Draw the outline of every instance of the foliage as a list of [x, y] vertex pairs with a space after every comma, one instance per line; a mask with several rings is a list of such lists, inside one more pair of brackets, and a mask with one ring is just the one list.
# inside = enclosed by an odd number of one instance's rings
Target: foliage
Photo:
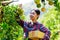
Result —
[[[22, 37], [23, 36], [23, 30], [20, 25], [17, 24], [15, 16], [17, 15], [17, 13], [15, 13], [15, 11], [17, 9], [18, 6], [5, 6], [3, 7], [3, 11], [4, 13], [3, 14], [4, 16], [3, 16], [3, 21], [0, 23], [0, 40], [22, 40], [23, 37]], [[22, 19], [24, 19], [24, 16], [23, 15], [21, 16]], [[21, 13], [22, 15], [23, 11], [19, 12], [19, 13]], [[22, 10], [22, 9], [21, 9]], [[22, 12], [22, 13], [21, 12]]]
[[[23, 30], [20, 25], [17, 24], [15, 16], [17, 15], [17, 13], [20, 15], [21, 19], [23, 19], [24, 20], [25, 19], [24, 13], [23, 13], [24, 11], [21, 8], [18, 8], [18, 6], [5, 6], [3, 7], [3, 18], [2, 18], [3, 19], [2, 22], [0, 22], [0, 40], [24, 40], [22, 39], [23, 38]], [[50, 29], [51, 32], [51, 40], [58, 40], [59, 36], [57, 31], [60, 30], [60, 12], [59, 11], [60, 11], [60, 2], [58, 2], [58, 0], [52, 0], [48, 2], [54, 1], [54, 5], [56, 8], [53, 8], [49, 10], [48, 13], [46, 13], [43, 15], [44, 16], [43, 19], [41, 21], [47, 28]], [[40, 0], [37, 1], [37, 0], [35, 0], [35, 2], [37, 5], [38, 9], [41, 5], [40, 2], [39, 2]], [[17, 11], [17, 13], [15, 13]], [[53, 10], [51, 11], [51, 10]], [[50, 3], [49, 3], [50, 4]], [[18, 8], [18, 9], [17, 8]], [[17, 10], [16, 10], [17, 9]], [[27, 38], [28, 39], [28, 38]]]
[[[50, 9], [48, 13], [44, 14], [44, 16], [41, 21], [49, 30], [50, 28], [51, 34], [51, 40], [58, 40], [59, 36], [58, 35], [58, 30], [60, 30], [60, 25], [59, 27], [60, 23], [60, 12], [56, 10], [54, 9], [56, 8], [51, 8], [53, 9]], [[51, 12], [51, 10], [52, 10], [52, 11]]]
[[10, 1], [8, 0], [0, 0], [1, 1]]

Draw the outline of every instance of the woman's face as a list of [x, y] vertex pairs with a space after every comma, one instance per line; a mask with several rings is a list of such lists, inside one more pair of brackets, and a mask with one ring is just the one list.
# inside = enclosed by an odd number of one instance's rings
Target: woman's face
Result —
[[37, 19], [38, 16], [36, 12], [33, 10], [32, 12], [31, 10], [30, 17], [30, 18], [32, 21]]

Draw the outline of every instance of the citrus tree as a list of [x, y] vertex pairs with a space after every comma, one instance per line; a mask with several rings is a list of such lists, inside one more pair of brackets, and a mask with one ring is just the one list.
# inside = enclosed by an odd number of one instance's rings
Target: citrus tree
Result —
[[[0, 40], [22, 40], [23, 36], [23, 30], [20, 25], [17, 24], [15, 16], [17, 16], [16, 10], [17, 10], [18, 10], [18, 13], [23, 16], [20, 16], [22, 20], [23, 18], [24, 20], [24, 16], [23, 11], [24, 13], [23, 9], [19, 8], [20, 9], [17, 9], [19, 7], [17, 6], [2, 6], [3, 11], [1, 12], [3, 12], [3, 16], [2, 19], [3, 19], [1, 23], [0, 21]], [[1, 15], [2, 15], [2, 14], [1, 13]]]
[[[55, 10], [56, 9], [50, 9], [48, 13], [44, 14], [44, 16], [41, 21], [51, 32], [51, 40], [58, 40], [59, 36], [58, 37], [58, 32], [60, 29], [60, 25], [59, 27], [60, 23], [60, 17], [59, 19], [60, 15], [60, 12]], [[52, 10], [52, 11], [51, 12], [51, 10]]]
[[[19, 13], [20, 17], [20, 18], [24, 20], [25, 18], [24, 14], [23, 11], [24, 13], [23, 9], [22, 9], [17, 6], [4, 6], [0, 5], [3, 7], [0, 7], [1, 11], [0, 9], [0, 40], [23, 40], [23, 30], [20, 25], [17, 24], [15, 16], [17, 16], [17, 13]], [[51, 40], [58, 40], [59, 38], [58, 32], [57, 32], [60, 28], [60, 11], [59, 13], [60, 9], [60, 2], [57, 1], [59, 0], [47, 0], [49, 5], [54, 5], [54, 8], [50, 9], [47, 14], [46, 12], [43, 16], [44, 16], [42, 20], [41, 21], [49, 30], [50, 28], [51, 34]], [[34, 0], [34, 2], [35, 2], [37, 7], [40, 8], [41, 7], [41, 3], [42, 1], [43, 5], [45, 5], [45, 1], [43, 0]], [[44, 7], [40, 10], [45, 11], [45, 8]], [[1, 4], [1, 3], [0, 2], [0, 4]], [[2, 9], [1, 10], [1, 8], [2, 8]], [[51, 12], [51, 10], [52, 10], [52, 11]], [[18, 12], [16, 12], [16, 11], [17, 11]], [[1, 15], [2, 15], [2, 16], [1, 17]]]
[[[59, 32], [58, 32], [60, 30], [60, 9], [59, 8], [60, 8], [60, 2], [58, 0], [54, 0], [52, 1], [52, 0], [49, 1], [49, 0], [48, 0], [49, 2], [51, 1], [52, 2], [54, 3], [54, 7], [49, 9], [49, 11], [47, 13], [43, 14], [43, 17], [40, 19], [41, 21], [47, 28], [50, 29], [51, 32], [51, 37], [50, 40], [60, 40], [59, 38], [60, 35], [59, 35]], [[49, 3], [50, 6], [51, 4]], [[54, 1], [54, 2], [53, 1]]]
[[[60, 40], [59, 37], [60, 36], [58, 30], [60, 30], [60, 4], [59, 0], [45, 0], [49, 2], [48, 3], [51, 7], [53, 4], [54, 7], [49, 9], [47, 13], [46, 11], [46, 13], [41, 16], [43, 16], [40, 20], [49, 30], [50, 28], [51, 33], [51, 37], [50, 40]], [[37, 3], [41, 4], [42, 2], [44, 4], [45, 1], [44, 0], [38, 0], [38, 3], [37, 2], [37, 0], [35, 0], [36, 2], [35, 2], [37, 6], [39, 4]], [[45, 10], [45, 8], [41, 8], [41, 11], [44, 12]], [[41, 1], [41, 3], [39, 2]], [[40, 5], [40, 6], [41, 6], [42, 5]], [[38, 6], [38, 8], [39, 8], [39, 7]]]

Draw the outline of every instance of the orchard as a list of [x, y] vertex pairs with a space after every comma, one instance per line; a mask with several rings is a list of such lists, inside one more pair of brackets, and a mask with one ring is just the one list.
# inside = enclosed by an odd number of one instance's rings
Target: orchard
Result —
[[[23, 38], [24, 34], [23, 36], [24, 33], [22, 27], [19, 25], [18, 24], [16, 21], [16, 18], [15, 18], [19, 13], [19, 17], [23, 20], [27, 20], [26, 19], [28, 20], [29, 19], [25, 16], [23, 8], [19, 5], [14, 5], [16, 6], [12, 5], [8, 5], [13, 2], [18, 2], [16, 1], [4, 0], [0, 0], [0, 40], [24, 40], [24, 36]], [[51, 32], [50, 40], [60, 40], [60, 1], [58, 0], [33, 0], [35, 5], [37, 8], [38, 9], [42, 12], [43, 12], [42, 17], [38, 19], [38, 22], [40, 22], [46, 26]], [[49, 6], [45, 7], [48, 3]], [[50, 6], [51, 8], [46, 8]], [[28, 39], [29, 38], [25, 39], [28, 40]], [[51, 6], [52, 6], [53, 7], [51, 7]], [[18, 13], [18, 14], [17, 15], [17, 13]]]

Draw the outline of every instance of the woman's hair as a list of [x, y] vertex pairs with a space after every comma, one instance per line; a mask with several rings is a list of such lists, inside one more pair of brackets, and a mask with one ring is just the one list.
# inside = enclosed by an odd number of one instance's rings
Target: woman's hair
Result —
[[39, 14], [40, 16], [40, 10], [36, 9], [34, 10], [38, 16]]
[[[34, 10], [38, 16], [39, 15], [40, 15], [40, 10], [36, 9]], [[38, 19], [39, 17], [36, 18]]]

